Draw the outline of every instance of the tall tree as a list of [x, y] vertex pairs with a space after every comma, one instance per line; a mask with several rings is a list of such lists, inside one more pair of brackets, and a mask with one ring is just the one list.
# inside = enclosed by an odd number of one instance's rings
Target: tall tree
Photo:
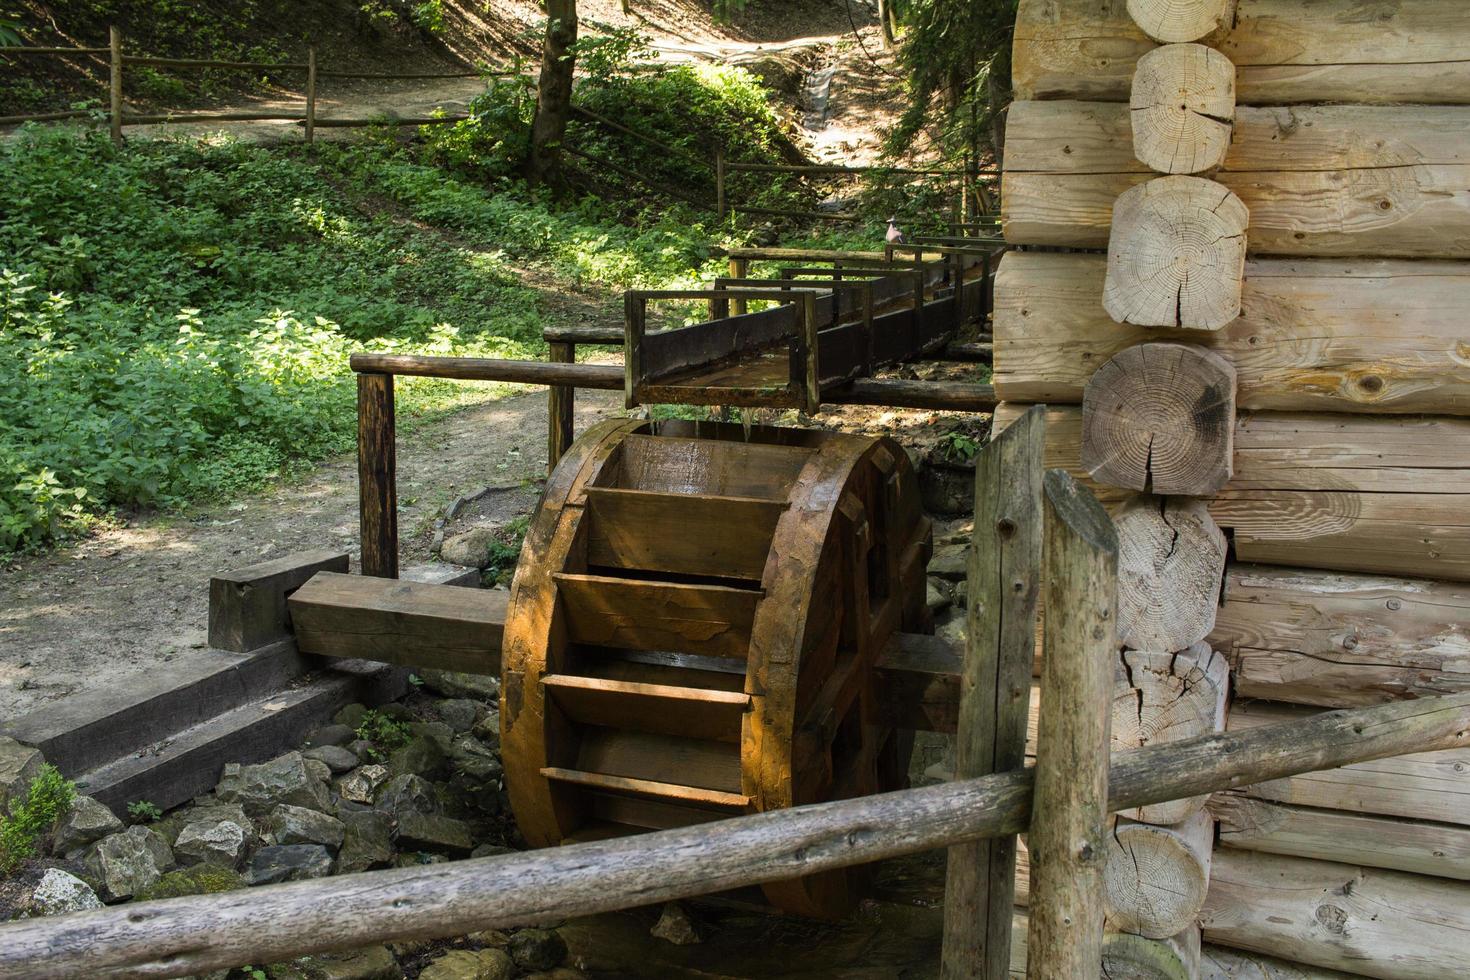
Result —
[[570, 114], [578, 23], [576, 0], [545, 0], [548, 19], [538, 86], [537, 102], [531, 129], [531, 143], [525, 167], [526, 176], [533, 185], [545, 183], [554, 186], [561, 185], [561, 147]]

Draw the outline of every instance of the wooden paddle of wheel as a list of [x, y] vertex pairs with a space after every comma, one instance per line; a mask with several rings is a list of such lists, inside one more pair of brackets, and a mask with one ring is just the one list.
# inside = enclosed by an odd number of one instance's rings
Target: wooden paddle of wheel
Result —
[[[572, 446], [552, 475], [526, 538], [510, 596], [503, 649], [501, 716], [503, 760], [514, 813], [524, 836], [534, 847], [664, 828], [900, 788], [905, 784], [912, 736], [878, 724], [872, 664], [893, 632], [930, 629], [924, 595], [932, 527], [921, 511], [912, 467], [901, 447], [887, 438], [712, 423], [613, 421], [595, 426]], [[766, 897], [783, 910], [824, 917], [844, 914], [861, 892], [861, 868], [765, 885]]]

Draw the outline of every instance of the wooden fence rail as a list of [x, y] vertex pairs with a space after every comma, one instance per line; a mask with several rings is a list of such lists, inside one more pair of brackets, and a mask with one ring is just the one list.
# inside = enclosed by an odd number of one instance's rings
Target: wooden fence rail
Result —
[[[436, 938], [639, 906], [1026, 831], [1032, 812], [1032, 770], [1023, 769], [917, 789], [749, 816], [609, 841], [428, 866], [371, 872], [215, 894], [132, 904], [0, 926], [0, 975], [15, 980], [184, 976], [389, 941]], [[1304, 721], [1209, 735], [1115, 755], [1108, 774], [1109, 809], [1114, 811], [1385, 757], [1464, 746], [1470, 739], [1470, 693], [1320, 714]]]

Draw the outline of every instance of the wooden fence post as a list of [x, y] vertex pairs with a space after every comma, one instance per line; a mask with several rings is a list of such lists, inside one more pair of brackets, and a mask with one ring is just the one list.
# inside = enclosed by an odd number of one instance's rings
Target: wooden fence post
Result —
[[1030, 859], [1030, 919], [1027, 973], [1029, 980], [1094, 980], [1100, 975], [1104, 919], [1105, 824], [1107, 819], [1111, 692], [1116, 651], [1116, 606], [1118, 543], [1115, 527], [1095, 497], [1062, 470], [1049, 470], [1044, 478], [1046, 611], [1042, 669], [1042, 700], [1038, 722], [1035, 791], [1028, 844]]
[[316, 117], [317, 77], [317, 49], [313, 44], [308, 50], [306, 101], [305, 140], [308, 144], [313, 142]]
[[110, 126], [111, 138], [115, 144], [121, 145], [123, 138], [122, 130], [123, 90], [122, 34], [120, 28], [109, 25], [109, 47], [110, 63], [109, 86], [110, 112]]
[[722, 148], [716, 148], [715, 153], [716, 197], [718, 215], [721, 221], [725, 220], [727, 213], [726, 170], [724, 152]]
[[[549, 474], [572, 443], [573, 437], [575, 388], [563, 385], [553, 385], [548, 388], [549, 433], [547, 470]], [[549, 360], [556, 363], [575, 363], [575, 343], [551, 342], [549, 353]]]
[[358, 465], [360, 500], [361, 568], [364, 575], [398, 578], [398, 555], [394, 394], [394, 382], [392, 374], [358, 373]]
[[[748, 270], [748, 260], [741, 258], [729, 258], [728, 271], [731, 278], [742, 279], [746, 277]], [[742, 298], [733, 299], [733, 314], [742, 315], [747, 312], [747, 301]]]
[[[968, 564], [969, 608], [958, 723], [956, 778], [966, 779], [1020, 768], [1024, 763], [1042, 549], [1042, 495], [1045, 407], [1034, 406], [991, 441], [977, 459], [974, 527]], [[943, 980], [1008, 980], [1016, 856], [1015, 836], [959, 844], [949, 849], [945, 896], [942, 971]]]

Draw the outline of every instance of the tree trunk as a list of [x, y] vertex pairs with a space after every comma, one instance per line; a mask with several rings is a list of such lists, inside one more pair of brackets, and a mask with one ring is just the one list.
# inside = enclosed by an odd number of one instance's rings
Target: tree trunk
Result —
[[525, 167], [526, 176], [532, 185], [545, 184], [556, 186], [562, 182], [560, 151], [570, 113], [574, 66], [573, 46], [577, 38], [578, 24], [575, 0], [546, 0], [548, 19], [538, 86], [537, 103], [532, 125], [531, 144]]

